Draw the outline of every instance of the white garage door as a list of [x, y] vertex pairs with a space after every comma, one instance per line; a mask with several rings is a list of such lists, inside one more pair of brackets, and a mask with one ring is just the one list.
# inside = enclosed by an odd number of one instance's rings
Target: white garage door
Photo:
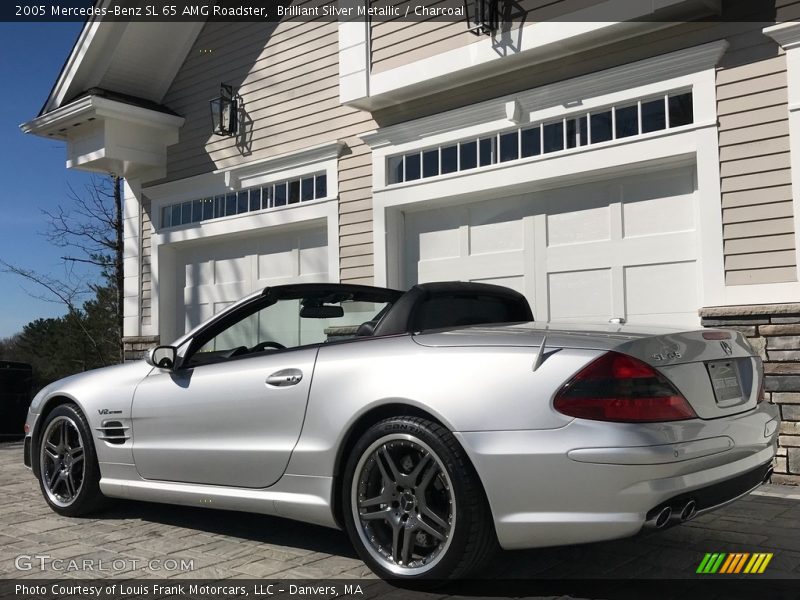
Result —
[[629, 322], [685, 326], [698, 324], [698, 284], [695, 168], [684, 168], [464, 205], [406, 213], [405, 284], [442, 280], [479, 281], [507, 285], [527, 295], [537, 320], [582, 321], [603, 321], [620, 316]]
[[232, 239], [216, 242], [207, 242], [182, 250], [178, 257], [177, 329], [187, 331], [248, 294], [266, 287], [291, 283], [320, 282], [329, 281], [327, 238], [325, 227]]

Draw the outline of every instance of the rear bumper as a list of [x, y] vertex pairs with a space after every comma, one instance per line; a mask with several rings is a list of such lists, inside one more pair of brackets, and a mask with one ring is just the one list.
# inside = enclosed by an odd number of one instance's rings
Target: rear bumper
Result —
[[[487, 432], [461, 432], [456, 434], [480, 476], [490, 504], [500, 545], [507, 549], [539, 547], [592, 542], [629, 536], [637, 533], [655, 508], [676, 500], [697, 495], [698, 510], [710, 510], [750, 491], [759, 483], [775, 454], [778, 416], [777, 407], [765, 403], [743, 415], [707, 421], [697, 420], [665, 424], [635, 425], [592, 422], [577, 419], [565, 427], [554, 430]], [[596, 463], [587, 460], [590, 456], [600, 458]]]

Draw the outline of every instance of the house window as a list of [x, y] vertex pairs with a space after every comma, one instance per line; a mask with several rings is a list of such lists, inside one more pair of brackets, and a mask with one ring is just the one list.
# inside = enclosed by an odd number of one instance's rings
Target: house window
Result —
[[282, 181], [226, 194], [167, 205], [161, 209], [161, 228], [175, 227], [244, 213], [269, 209], [289, 204], [309, 201], [327, 197], [327, 179], [325, 173], [319, 173], [297, 179]]
[[627, 102], [523, 128], [502, 131], [490, 136], [453, 142], [445, 145], [387, 157], [387, 181], [390, 185], [498, 164], [546, 154], [568, 151], [587, 146], [640, 136], [664, 130], [694, 124], [693, 92], [674, 92]]

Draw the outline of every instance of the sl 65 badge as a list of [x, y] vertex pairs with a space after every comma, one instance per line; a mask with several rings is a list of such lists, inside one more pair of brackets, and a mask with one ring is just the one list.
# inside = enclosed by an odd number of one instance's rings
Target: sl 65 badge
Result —
[[676, 360], [682, 358], [681, 354], [677, 352], [667, 351], [663, 351], [665, 352], [655, 354], [650, 357], [655, 361]]

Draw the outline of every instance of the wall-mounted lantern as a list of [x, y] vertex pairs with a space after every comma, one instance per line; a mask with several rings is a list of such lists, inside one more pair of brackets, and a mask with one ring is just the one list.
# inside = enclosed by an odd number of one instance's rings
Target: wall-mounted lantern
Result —
[[475, 35], [491, 35], [498, 27], [498, 4], [499, 0], [463, 0], [468, 26], [468, 30]]
[[221, 84], [220, 89], [220, 96], [210, 101], [213, 133], [217, 135], [228, 136], [236, 135], [238, 131], [238, 105], [236, 93], [231, 85]]

